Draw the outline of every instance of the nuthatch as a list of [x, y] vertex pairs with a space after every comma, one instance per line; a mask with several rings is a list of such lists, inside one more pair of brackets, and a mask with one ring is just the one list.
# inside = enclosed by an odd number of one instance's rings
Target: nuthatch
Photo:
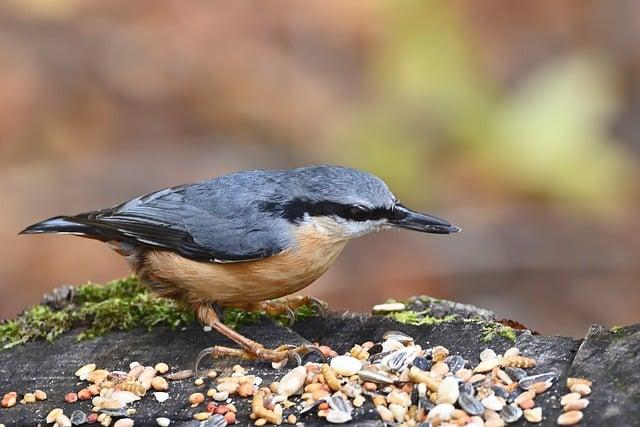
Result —
[[236, 342], [242, 350], [216, 346], [210, 350], [214, 356], [231, 355], [277, 361], [308, 351], [308, 347], [282, 346], [274, 350], [268, 349], [228, 328], [219, 319], [217, 309], [227, 307], [283, 311], [309, 302], [308, 298], [293, 298], [275, 303], [266, 301], [289, 295], [309, 285], [326, 271], [350, 239], [388, 228], [402, 228], [436, 234], [457, 233], [460, 229], [441, 219], [411, 210], [401, 204], [380, 178], [355, 169], [333, 166], [310, 166], [288, 170], [258, 170], [235, 173], [208, 180], [161, 190], [126, 202], [114, 207], [71, 216], [57, 216], [26, 228], [20, 234], [53, 233], [69, 233], [106, 242], [127, 259], [133, 270], [156, 294], [178, 300], [194, 308], [200, 320]]

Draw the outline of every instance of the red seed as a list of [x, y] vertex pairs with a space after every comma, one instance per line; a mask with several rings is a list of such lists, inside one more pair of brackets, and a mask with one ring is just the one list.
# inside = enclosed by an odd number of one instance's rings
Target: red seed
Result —
[[207, 412], [214, 413], [216, 411], [217, 405], [217, 404], [213, 402], [209, 402], [207, 405]]
[[94, 396], [88, 388], [83, 388], [85, 389], [81, 389], [77, 394], [77, 398], [80, 400], [88, 400], [92, 398]]
[[65, 394], [65, 402], [70, 403], [74, 403], [78, 400], [78, 396], [76, 393], [72, 392]]
[[233, 412], [230, 411], [226, 413], [224, 417], [227, 424], [235, 424], [236, 420], [236, 414]]

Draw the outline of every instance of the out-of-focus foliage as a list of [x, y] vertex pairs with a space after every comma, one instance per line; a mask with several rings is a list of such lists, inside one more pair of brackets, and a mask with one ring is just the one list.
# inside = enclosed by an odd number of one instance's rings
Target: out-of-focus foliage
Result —
[[10, 317], [41, 300], [42, 293], [63, 283], [103, 282], [128, 274], [126, 262], [96, 242], [61, 236], [17, 237], [19, 229], [47, 217], [106, 207], [157, 189], [248, 168], [281, 168], [328, 162], [360, 167], [381, 175], [403, 202], [455, 222], [465, 231], [449, 239], [393, 231], [359, 240], [345, 250], [333, 268], [307, 291], [339, 308], [364, 311], [381, 300], [425, 294], [481, 305], [542, 331], [584, 335], [584, 327], [594, 321], [609, 325], [638, 321], [638, 230], [640, 125], [640, 2], [581, 1], [435, 0], [274, 0], [194, 1], [171, 0], [8, 0], [0, 2], [0, 192], [3, 202], [0, 227], [0, 317]]
[[354, 163], [392, 177], [395, 183], [411, 196], [417, 183], [428, 185], [427, 197], [439, 197], [438, 190], [447, 190], [448, 163], [460, 157], [481, 174], [476, 177], [478, 186], [499, 187], [516, 196], [541, 198], [576, 203], [578, 207], [607, 208], [630, 197], [631, 183], [636, 175], [610, 130], [611, 120], [619, 104], [613, 86], [614, 76], [605, 69], [605, 52], [581, 52], [534, 66], [515, 87], [501, 88], [483, 70], [477, 53], [481, 47], [461, 21], [460, 9], [450, 2], [416, 1], [406, 2], [385, 2], [378, 14], [384, 16], [380, 47], [371, 54], [370, 95], [347, 119], [340, 119], [333, 137], [339, 142], [338, 156], [345, 156]]

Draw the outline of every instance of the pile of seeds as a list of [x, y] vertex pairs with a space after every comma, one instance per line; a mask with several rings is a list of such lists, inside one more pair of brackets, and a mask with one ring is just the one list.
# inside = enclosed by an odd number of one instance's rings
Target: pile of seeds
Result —
[[[435, 427], [440, 426], [498, 427], [523, 419], [531, 423], [539, 423], [545, 418], [540, 398], [559, 376], [554, 372], [531, 374], [528, 370], [536, 366], [536, 360], [514, 347], [499, 355], [492, 349], [482, 350], [478, 361], [469, 361], [441, 346], [423, 348], [414, 342], [413, 338], [401, 332], [388, 331], [379, 343], [365, 342], [355, 346], [343, 356], [322, 345], [319, 350], [330, 360], [326, 363], [310, 363], [290, 369], [278, 376], [279, 380], [268, 384], [239, 365], [221, 374], [211, 371], [195, 379], [196, 392], [189, 395], [185, 403], [191, 406], [193, 419], [200, 422], [200, 427], [222, 427], [236, 423], [238, 412], [236, 405], [246, 400], [250, 401], [250, 418], [257, 425], [307, 422], [312, 416], [333, 424], [345, 423], [366, 413], [373, 414], [384, 422], [412, 426], [422, 423]], [[169, 366], [163, 363], [146, 366], [133, 362], [128, 372], [100, 369], [94, 364], [85, 365], [76, 371], [76, 376], [87, 383], [85, 387], [65, 395], [67, 404], [90, 399], [94, 409], [88, 414], [78, 409], [66, 415], [61, 408], [51, 409], [45, 421], [58, 427], [68, 427], [85, 423], [119, 427], [133, 426], [136, 409], [129, 406], [133, 402], [151, 396], [160, 403], [167, 401], [170, 381], [186, 380], [194, 375], [192, 371], [181, 371], [169, 375]], [[579, 423], [589, 402], [585, 397], [591, 393], [592, 382], [582, 378], [568, 378], [567, 383], [570, 392], [559, 400], [564, 412], [557, 420], [558, 425], [573, 425]], [[39, 391], [24, 394], [23, 404], [46, 399], [46, 393]], [[18, 397], [16, 393], [8, 393], [1, 402], [4, 407], [15, 406]], [[173, 420], [160, 416], [155, 422], [160, 426], [168, 426]]]

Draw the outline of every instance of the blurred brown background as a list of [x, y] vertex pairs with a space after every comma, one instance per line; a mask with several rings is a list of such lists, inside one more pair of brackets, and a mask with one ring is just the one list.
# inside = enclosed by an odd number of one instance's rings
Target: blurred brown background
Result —
[[388, 298], [427, 294], [487, 307], [545, 333], [582, 335], [590, 323], [625, 324], [640, 322], [640, 254], [638, 170], [640, 144], [640, 2], [632, 1], [338, 1], [145, 1], [15, 0], [0, 2], [0, 317], [13, 316], [48, 290], [64, 283], [100, 282], [127, 274], [126, 263], [99, 243], [68, 236], [17, 237], [16, 233], [26, 225], [53, 215], [110, 206], [154, 189], [249, 168], [283, 168], [315, 163], [335, 163], [363, 168], [381, 175], [407, 205], [447, 218], [465, 229], [461, 235], [446, 237], [389, 231], [352, 242], [329, 273], [307, 290], [337, 307], [361, 312]]

